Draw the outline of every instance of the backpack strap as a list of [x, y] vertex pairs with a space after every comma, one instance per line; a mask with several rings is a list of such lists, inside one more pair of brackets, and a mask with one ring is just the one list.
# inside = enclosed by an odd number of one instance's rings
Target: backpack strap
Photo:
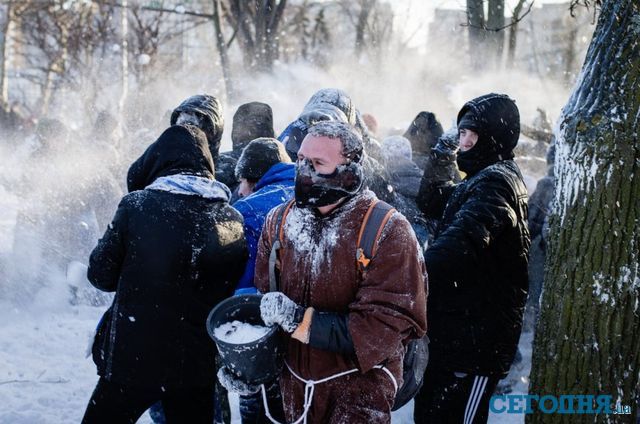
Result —
[[271, 244], [271, 249], [269, 257], [269, 290], [272, 292], [278, 291], [278, 285], [279, 275], [277, 275], [278, 261], [278, 252], [284, 240], [284, 222], [294, 202], [294, 198], [291, 201], [279, 206], [275, 213], [271, 228], [269, 228], [268, 237]]
[[363, 220], [357, 242], [356, 259], [359, 268], [361, 272], [365, 272], [372, 258], [375, 256], [378, 246], [377, 242], [387, 222], [395, 211], [395, 209], [384, 201], [378, 200], [370, 206]]

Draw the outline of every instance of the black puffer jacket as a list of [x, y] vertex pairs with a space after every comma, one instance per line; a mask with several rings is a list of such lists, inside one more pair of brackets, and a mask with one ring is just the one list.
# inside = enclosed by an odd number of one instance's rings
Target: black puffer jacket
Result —
[[[205, 322], [208, 313], [218, 302], [231, 295], [244, 270], [247, 254], [241, 215], [228, 205], [229, 189], [210, 178], [196, 176], [211, 173], [212, 167], [210, 155], [202, 161], [199, 154], [208, 151], [205, 136], [198, 130], [192, 132], [181, 126], [172, 126], [151, 146], [140, 160], [155, 175], [162, 175], [160, 179], [140, 178], [151, 183], [147, 188], [131, 192], [122, 199], [112, 223], [91, 254], [88, 278], [99, 289], [115, 293], [113, 304], [101, 321], [93, 348], [93, 357], [100, 375], [111, 381], [125, 385], [149, 388], [175, 388], [207, 386], [215, 382], [215, 345], [206, 333]], [[174, 144], [178, 142], [184, 152], [182, 161], [176, 162]]]
[[[485, 104], [478, 111], [480, 137], [475, 147], [457, 157], [473, 152], [471, 169], [465, 168], [466, 162], [458, 160], [458, 166], [469, 175], [461, 184], [422, 181], [419, 205], [428, 216], [442, 216], [433, 242], [426, 252], [425, 257], [430, 283], [430, 295], [428, 301], [428, 313], [431, 360], [451, 370], [483, 375], [506, 375], [512, 362], [517, 346], [522, 324], [522, 317], [528, 289], [527, 260], [530, 238], [527, 226], [527, 191], [518, 167], [510, 158], [518, 137], [514, 122], [520, 122], [514, 102], [505, 96], [491, 95], [496, 97], [480, 100]], [[470, 106], [466, 104], [462, 111], [468, 110]]]

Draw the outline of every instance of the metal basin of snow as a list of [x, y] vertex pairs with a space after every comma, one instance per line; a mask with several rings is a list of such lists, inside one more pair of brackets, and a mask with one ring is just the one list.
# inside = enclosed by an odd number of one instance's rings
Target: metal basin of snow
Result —
[[221, 302], [211, 311], [207, 320], [207, 331], [216, 344], [223, 364], [237, 377], [248, 384], [262, 384], [272, 381], [279, 376], [283, 365], [283, 355], [284, 351], [278, 326], [266, 327], [260, 316], [260, 305], [261, 295], [244, 295], [229, 298]]

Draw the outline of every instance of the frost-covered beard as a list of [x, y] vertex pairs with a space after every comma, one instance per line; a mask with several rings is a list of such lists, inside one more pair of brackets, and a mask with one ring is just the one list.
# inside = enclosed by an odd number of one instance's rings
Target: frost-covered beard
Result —
[[321, 174], [316, 171], [308, 160], [303, 160], [297, 164], [296, 168], [295, 187], [295, 195], [296, 205], [301, 208], [312, 207], [322, 207], [337, 203], [340, 199], [353, 196], [359, 192], [363, 185], [363, 174], [362, 167], [359, 163], [351, 162], [337, 166], [336, 170], [330, 174]]

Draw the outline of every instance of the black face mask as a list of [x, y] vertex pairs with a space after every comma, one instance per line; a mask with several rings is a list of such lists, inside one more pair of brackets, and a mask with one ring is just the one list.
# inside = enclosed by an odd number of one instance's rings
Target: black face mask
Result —
[[483, 169], [501, 160], [510, 159], [514, 157], [513, 153], [509, 151], [503, 154], [499, 154], [496, 149], [496, 142], [481, 134], [475, 146], [466, 152], [459, 152], [457, 156], [457, 163], [460, 170], [471, 176], [476, 174]]
[[363, 184], [362, 166], [360, 164], [353, 162], [337, 166], [336, 170], [330, 174], [319, 174], [307, 159], [298, 162], [296, 166], [295, 189], [296, 206], [301, 207], [320, 207], [334, 204], [343, 198], [352, 196], [359, 192]]

